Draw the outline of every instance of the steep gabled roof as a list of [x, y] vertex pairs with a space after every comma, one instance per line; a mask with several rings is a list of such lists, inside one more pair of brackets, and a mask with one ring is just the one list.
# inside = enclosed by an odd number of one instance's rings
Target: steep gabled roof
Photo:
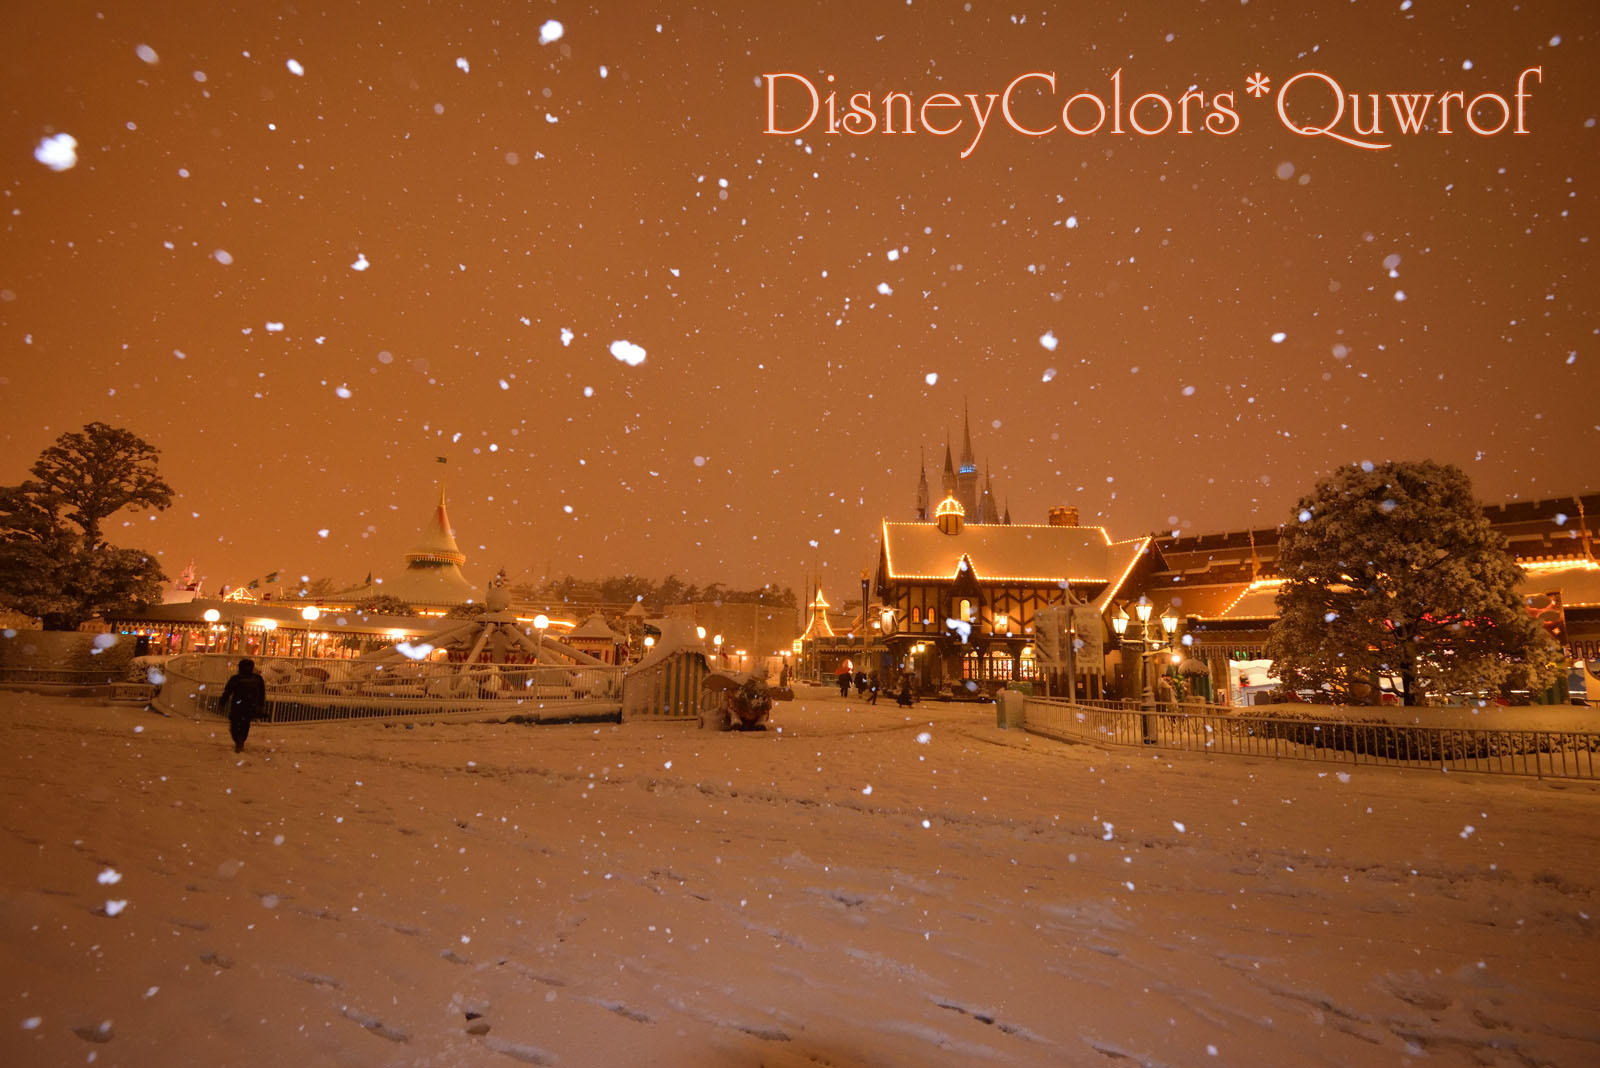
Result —
[[1103, 528], [1038, 525], [967, 525], [957, 534], [944, 534], [936, 524], [884, 522], [882, 527], [884, 572], [888, 581], [952, 581], [966, 556], [976, 577], [982, 582], [1051, 583], [1069, 582], [1080, 586], [1104, 586], [1099, 596], [1114, 596], [1151, 540], [1147, 537], [1112, 543]]

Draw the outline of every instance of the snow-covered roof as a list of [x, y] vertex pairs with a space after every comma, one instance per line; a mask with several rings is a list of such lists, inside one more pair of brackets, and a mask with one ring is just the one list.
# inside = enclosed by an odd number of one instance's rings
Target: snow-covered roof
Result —
[[661, 632], [654, 645], [646, 655], [630, 669], [632, 673], [646, 671], [677, 655], [684, 653], [696, 653], [704, 657], [705, 643], [698, 633], [697, 626], [692, 619], [669, 618], [652, 621], [650, 625]]
[[625, 641], [624, 636], [617, 633], [611, 629], [602, 613], [597, 612], [592, 614], [578, 626], [568, 632], [567, 638], [606, 640], [618, 642]]
[[978, 580], [991, 582], [1108, 584], [1119, 587], [1149, 542], [1147, 537], [1112, 543], [1104, 528], [1045, 525], [964, 525], [958, 533], [946, 534], [934, 523], [883, 522], [883, 542], [888, 579], [892, 581], [922, 580], [947, 581], [955, 578], [965, 557]]
[[421, 538], [414, 549], [405, 556], [409, 567], [418, 564], [435, 564], [460, 566], [466, 562], [466, 556], [460, 550], [454, 538], [447, 514], [444, 489], [441, 485], [437, 504], [429, 522], [423, 529]]
[[481, 600], [478, 591], [461, 573], [459, 567], [453, 564], [416, 565], [412, 563], [402, 572], [375, 588], [376, 592], [396, 598], [413, 605], [434, 606], [453, 606]]
[[1600, 566], [1592, 561], [1573, 559], [1572, 561], [1530, 566], [1524, 563], [1525, 577], [1518, 589], [1524, 596], [1559, 591], [1562, 607], [1589, 607], [1600, 606]]
[[466, 559], [455, 541], [446, 510], [444, 490], [441, 485], [438, 502], [415, 548], [405, 556], [406, 569], [375, 591], [420, 606], [455, 606], [481, 600], [478, 589], [462, 575], [460, 568]]
[[1233, 620], [1272, 620], [1278, 618], [1279, 614], [1276, 603], [1276, 597], [1283, 583], [1281, 579], [1257, 580], [1237, 590], [1237, 596], [1220, 611], [1207, 618]]

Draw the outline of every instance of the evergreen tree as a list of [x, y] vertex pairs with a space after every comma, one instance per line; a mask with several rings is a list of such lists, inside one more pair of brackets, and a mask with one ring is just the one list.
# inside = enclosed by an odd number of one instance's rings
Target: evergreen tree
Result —
[[1339, 469], [1299, 502], [1296, 517], [1280, 538], [1278, 564], [1284, 583], [1276, 597], [1280, 618], [1273, 624], [1266, 649], [1277, 673], [1291, 688], [1325, 688], [1345, 700], [1355, 687], [1375, 686], [1379, 676], [1397, 677], [1404, 704], [1413, 705], [1424, 695], [1494, 690], [1510, 681], [1542, 690], [1556, 675], [1553, 641], [1525, 609], [1517, 586], [1523, 576], [1474, 497], [1468, 477], [1458, 468], [1424, 461], [1353, 465]]
[[380, 593], [361, 601], [353, 606], [353, 611], [361, 615], [410, 616], [416, 616], [415, 612], [407, 601], [393, 595]]
[[103, 521], [123, 509], [168, 508], [173, 490], [156, 472], [157, 450], [129, 431], [96, 422], [61, 436], [43, 451], [29, 472], [35, 477], [16, 486], [0, 488], [0, 605], [41, 619], [46, 630], [72, 630], [96, 615], [158, 600], [165, 577], [154, 558], [140, 550], [118, 548], [104, 542]]

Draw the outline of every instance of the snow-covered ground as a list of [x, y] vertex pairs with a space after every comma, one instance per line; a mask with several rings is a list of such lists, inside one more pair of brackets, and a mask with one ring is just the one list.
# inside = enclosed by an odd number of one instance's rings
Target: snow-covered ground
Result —
[[677, 726], [345, 725], [258, 727], [241, 759], [224, 727], [87, 702], [0, 694], [0, 1004], [0, 1063], [159, 1065], [1120, 1065], [1600, 1064], [1600, 899], [1600, 787], [1093, 749], [995, 729], [993, 706], [927, 705], [910, 710], [823, 697], [778, 706], [765, 734], [711, 734]]

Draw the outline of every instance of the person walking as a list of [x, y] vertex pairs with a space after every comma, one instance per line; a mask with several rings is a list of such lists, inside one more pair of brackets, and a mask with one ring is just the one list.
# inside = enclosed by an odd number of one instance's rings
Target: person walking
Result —
[[870, 674], [868, 681], [868, 689], [869, 693], [868, 702], [870, 704], [875, 705], [878, 699], [881, 687], [879, 673], [875, 671]]
[[839, 688], [841, 697], [848, 698], [851, 684], [851, 675], [848, 666], [841, 665], [838, 670], [836, 677], [836, 682]]
[[237, 674], [229, 678], [223, 690], [220, 701], [220, 708], [228, 716], [231, 734], [236, 752], [242, 752], [253, 719], [262, 718], [265, 711], [266, 695], [264, 680], [260, 675], [254, 673], [254, 661], [245, 657], [238, 663]]

